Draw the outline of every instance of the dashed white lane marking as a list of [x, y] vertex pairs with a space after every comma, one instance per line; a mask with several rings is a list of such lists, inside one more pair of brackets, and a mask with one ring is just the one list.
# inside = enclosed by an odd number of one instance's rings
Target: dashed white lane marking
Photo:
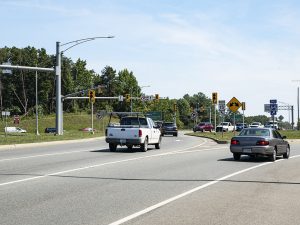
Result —
[[[189, 153], [191, 149], [199, 147], [205, 144], [206, 143], [204, 140], [204, 142], [198, 145], [183, 149], [174, 151], [146, 156], [137, 157], [133, 158], [115, 161], [98, 164], [93, 165], [89, 166], [81, 167], [73, 169], [61, 171], [59, 172], [37, 176], [34, 177], [17, 180], [12, 181], [3, 183], [0, 183], [0, 187], [1, 186], [9, 185], [14, 184], [29, 181], [44, 178], [67, 173], [72, 172], [84, 170], [98, 167], [120, 163], [122, 163], [132, 161], [149, 158], [164, 156], [176, 154], [182, 154], [186, 151], [189, 151], [186, 153]], [[207, 151], [207, 149], [203, 149], [202, 151]], [[195, 151], [199, 151], [201, 150], [197, 150]]]
[[[126, 217], [114, 222], [109, 224], [110, 225], [118, 225], [129, 221], [140, 216], [156, 209], [172, 202], [191, 194], [195, 192], [210, 186], [234, 176], [241, 174], [254, 169], [268, 165], [273, 163], [277, 163], [286, 159], [280, 159], [274, 162], [268, 162], [261, 164], [242, 170], [233, 173], [220, 178], [197, 187], [190, 190], [179, 195], [173, 197], [142, 210]], [[300, 155], [295, 156], [289, 158], [295, 158], [300, 157]]]

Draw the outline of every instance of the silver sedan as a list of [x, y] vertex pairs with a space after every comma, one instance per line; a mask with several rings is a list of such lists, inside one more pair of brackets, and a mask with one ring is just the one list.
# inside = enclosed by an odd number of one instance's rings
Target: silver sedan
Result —
[[230, 145], [230, 150], [233, 154], [234, 160], [240, 160], [241, 155], [258, 156], [262, 155], [263, 156], [268, 156], [273, 161], [275, 161], [277, 156], [282, 156], [288, 160], [290, 153], [290, 147], [289, 143], [285, 140], [287, 136], [281, 136], [278, 131], [270, 128], [244, 128], [238, 136], [232, 137]]

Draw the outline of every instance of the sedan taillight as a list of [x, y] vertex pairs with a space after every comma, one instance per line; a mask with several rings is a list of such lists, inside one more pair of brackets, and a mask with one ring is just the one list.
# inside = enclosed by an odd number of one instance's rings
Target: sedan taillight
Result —
[[269, 145], [269, 141], [262, 140], [258, 140], [260, 141], [257, 141], [256, 145], [262, 146], [266, 146]]
[[239, 145], [241, 143], [237, 140], [231, 140], [231, 145]]

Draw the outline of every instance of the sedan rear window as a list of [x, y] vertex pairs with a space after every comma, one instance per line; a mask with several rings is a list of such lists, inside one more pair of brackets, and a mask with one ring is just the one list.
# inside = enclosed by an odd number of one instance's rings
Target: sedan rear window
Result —
[[270, 136], [270, 131], [267, 129], [245, 129], [238, 135], [241, 136]]

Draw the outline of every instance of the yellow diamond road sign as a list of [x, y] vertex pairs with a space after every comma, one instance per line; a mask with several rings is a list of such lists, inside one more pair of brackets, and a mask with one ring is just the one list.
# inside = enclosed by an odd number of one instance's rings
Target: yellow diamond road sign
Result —
[[227, 104], [227, 106], [232, 112], [236, 112], [242, 105], [234, 96]]

